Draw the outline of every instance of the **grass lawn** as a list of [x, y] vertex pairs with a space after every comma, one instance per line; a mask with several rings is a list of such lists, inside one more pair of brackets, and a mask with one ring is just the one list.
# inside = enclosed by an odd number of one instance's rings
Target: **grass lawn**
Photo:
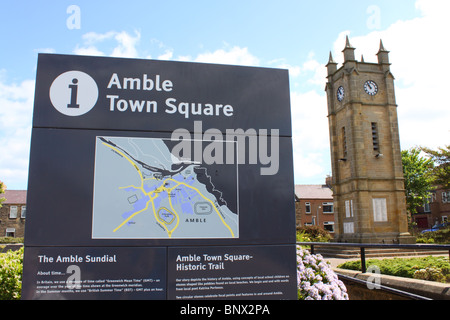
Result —
[[[450, 264], [447, 257], [439, 256], [429, 256], [425, 257], [401, 258], [370, 259], [366, 260], [366, 267], [368, 268], [372, 265], [377, 266], [382, 274], [396, 276], [419, 279], [443, 282], [450, 283]], [[338, 266], [338, 268], [353, 270], [361, 270], [361, 260], [356, 260], [344, 263]]]

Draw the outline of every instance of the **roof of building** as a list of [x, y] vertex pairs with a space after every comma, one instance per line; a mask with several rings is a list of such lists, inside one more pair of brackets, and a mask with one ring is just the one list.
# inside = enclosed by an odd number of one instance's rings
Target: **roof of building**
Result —
[[6, 190], [4, 194], [0, 194], [0, 198], [5, 198], [6, 200], [2, 203], [5, 204], [26, 204], [27, 196], [27, 190]]
[[332, 200], [333, 198], [333, 193], [331, 189], [326, 185], [295, 185], [295, 195], [300, 199], [327, 199]]

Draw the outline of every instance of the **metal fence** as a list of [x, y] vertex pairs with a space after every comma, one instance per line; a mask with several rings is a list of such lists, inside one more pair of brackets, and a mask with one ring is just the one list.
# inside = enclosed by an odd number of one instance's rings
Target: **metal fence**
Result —
[[324, 247], [353, 247], [360, 248], [360, 255], [362, 272], [364, 273], [367, 271], [366, 266], [366, 248], [391, 249], [391, 248], [402, 249], [425, 250], [431, 250], [448, 251], [450, 261], [450, 245], [446, 244], [382, 244], [360, 243], [344, 243], [322, 242], [297, 242], [297, 245], [308, 246], [311, 248], [311, 254], [314, 254], [315, 247], [319, 246]]
[[[450, 245], [428, 244], [374, 244], [352, 243], [341, 243], [319, 242], [297, 242], [297, 245], [309, 246], [311, 254], [314, 254], [316, 247], [354, 247], [360, 249], [361, 269], [362, 273], [366, 273], [367, 270], [366, 265], [366, 248], [389, 249], [396, 248], [394, 249], [418, 250], [447, 251], [449, 255], [449, 262], [450, 260]], [[380, 284], [380, 289], [412, 300], [433, 300], [428, 297], [426, 297], [409, 292], [404, 291], [381, 285]], [[344, 275], [338, 275], [342, 278], [348, 281], [367, 285], [367, 281], [349, 277]]]

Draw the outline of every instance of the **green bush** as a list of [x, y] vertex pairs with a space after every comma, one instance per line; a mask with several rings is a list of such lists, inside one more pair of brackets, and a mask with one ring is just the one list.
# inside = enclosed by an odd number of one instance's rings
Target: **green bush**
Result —
[[419, 243], [429, 243], [446, 244], [450, 244], [450, 228], [445, 228], [447, 229], [437, 230], [439, 231], [427, 232], [422, 234], [418, 234], [416, 242]]
[[444, 274], [443, 270], [441, 268], [427, 267], [428, 268], [417, 270], [416, 270], [414, 274], [414, 278], [417, 279], [432, 281], [443, 282], [450, 282], [450, 274]]
[[[436, 281], [445, 282], [450, 282], [450, 265], [449, 260], [443, 257], [430, 256], [426, 257], [402, 258], [392, 258], [379, 260], [375, 259], [370, 259], [365, 262], [368, 269], [372, 265], [377, 266], [380, 270], [381, 274], [412, 278]], [[356, 261], [352, 261], [339, 265], [338, 268], [354, 270], [361, 270], [361, 264], [360, 259]]]
[[23, 243], [24, 239], [22, 236], [22, 238], [8, 237], [0, 237], [0, 243], [4, 244], [19, 243]]
[[329, 232], [320, 228], [317, 226], [304, 226], [306, 227], [301, 227], [297, 228], [297, 239], [296, 237], [297, 242], [329, 242], [332, 238]]
[[23, 265], [23, 247], [16, 251], [9, 250], [8, 252], [0, 254], [0, 300], [19, 300], [21, 296], [22, 275]]
[[421, 237], [417, 237], [416, 242], [417, 243], [430, 244], [434, 244], [435, 242], [433, 238]]

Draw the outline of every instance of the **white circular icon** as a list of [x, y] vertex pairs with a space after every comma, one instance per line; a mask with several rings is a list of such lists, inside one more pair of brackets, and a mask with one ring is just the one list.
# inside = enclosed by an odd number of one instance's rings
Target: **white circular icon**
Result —
[[86, 73], [79, 71], [68, 71], [58, 76], [53, 82], [50, 88], [49, 94], [52, 105], [60, 112], [68, 116], [80, 116], [90, 111], [96, 104], [98, 97], [98, 88], [94, 79]]

